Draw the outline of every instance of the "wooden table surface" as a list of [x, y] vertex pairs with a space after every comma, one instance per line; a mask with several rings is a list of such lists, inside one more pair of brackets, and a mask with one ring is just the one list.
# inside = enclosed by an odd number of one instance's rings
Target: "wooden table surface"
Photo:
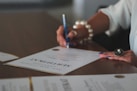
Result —
[[[21, 58], [40, 51], [42, 50], [46, 50], [47, 49], [58, 45], [56, 41], [56, 30], [60, 24], [60, 22], [43, 11], [33, 11], [31, 12], [18, 12], [0, 13], [0, 51], [10, 53], [15, 55]], [[99, 59], [92, 63], [78, 69], [74, 71], [67, 74], [65, 75], [82, 75], [101, 74], [112, 74], [131, 73], [137, 73], [137, 68], [127, 63], [123, 62], [116, 61], [112, 60], [104, 59]], [[52, 76], [56, 74], [45, 73], [47, 72], [41, 72], [33, 70], [22, 68], [15, 67], [9, 66], [4, 65], [5, 62], [0, 62], [0, 78], [10, 78], [21, 77], [40, 76]], [[78, 48], [82, 49], [91, 50], [102, 51], [106, 51], [104, 48], [93, 42], [92, 42], [87, 45], [79, 46]]]

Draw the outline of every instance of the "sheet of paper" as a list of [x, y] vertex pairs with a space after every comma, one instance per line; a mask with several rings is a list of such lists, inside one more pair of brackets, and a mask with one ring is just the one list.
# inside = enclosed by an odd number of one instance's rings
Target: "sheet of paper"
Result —
[[[1, 79], [0, 82], [0, 91], [31, 91], [30, 88], [31, 90], [30, 86], [31, 88], [30, 83], [30, 82], [28, 78], [19, 78], [15, 79]], [[39, 91], [40, 91], [40, 90], [39, 89]]]
[[36, 91], [40, 91], [38, 90], [43, 91], [137, 91], [137, 74], [124, 74], [124, 78], [118, 78], [114, 76], [116, 75], [96, 75], [80, 76], [60, 76], [44, 77], [34, 77], [32, 78], [33, 90]]
[[0, 91], [137, 91], [137, 74], [133, 74], [135, 73], [131, 74], [117, 74], [99, 75], [87, 75], [63, 76], [43, 76], [27, 78], [5, 79], [0, 79]]
[[19, 58], [18, 57], [14, 55], [8, 53], [2, 52], [0, 52], [0, 61], [3, 62], [15, 59]]
[[93, 51], [84, 50], [72, 48], [65, 48], [57, 46], [57, 47], [52, 48], [35, 54], [19, 59], [8, 63], [5, 65], [12, 65], [12, 66], [28, 68], [38, 70], [40, 71], [53, 73], [58, 74], [66, 74], [81, 67], [94, 61], [98, 59], [99, 59], [99, 52]]

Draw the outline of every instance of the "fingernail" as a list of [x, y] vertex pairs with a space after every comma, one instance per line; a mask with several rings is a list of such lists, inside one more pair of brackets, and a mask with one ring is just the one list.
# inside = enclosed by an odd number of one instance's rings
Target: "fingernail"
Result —
[[110, 58], [112, 56], [108, 56], [105, 58]]
[[99, 52], [99, 54], [103, 54], [105, 52]]

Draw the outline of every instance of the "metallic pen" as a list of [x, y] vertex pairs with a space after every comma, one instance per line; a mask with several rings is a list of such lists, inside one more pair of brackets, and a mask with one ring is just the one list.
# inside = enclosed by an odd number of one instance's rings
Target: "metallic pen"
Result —
[[63, 25], [64, 27], [64, 31], [66, 43], [66, 47], [69, 48], [70, 46], [70, 38], [68, 37], [68, 33], [69, 33], [66, 21], [66, 17], [65, 14], [62, 14]]

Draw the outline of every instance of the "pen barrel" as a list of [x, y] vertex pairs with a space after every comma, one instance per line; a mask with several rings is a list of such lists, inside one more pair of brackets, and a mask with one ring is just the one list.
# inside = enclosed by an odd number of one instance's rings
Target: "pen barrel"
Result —
[[68, 36], [69, 31], [67, 25], [66, 21], [66, 17], [64, 13], [62, 16], [62, 17], [64, 29], [64, 31], [66, 42], [70, 42], [70, 38]]

